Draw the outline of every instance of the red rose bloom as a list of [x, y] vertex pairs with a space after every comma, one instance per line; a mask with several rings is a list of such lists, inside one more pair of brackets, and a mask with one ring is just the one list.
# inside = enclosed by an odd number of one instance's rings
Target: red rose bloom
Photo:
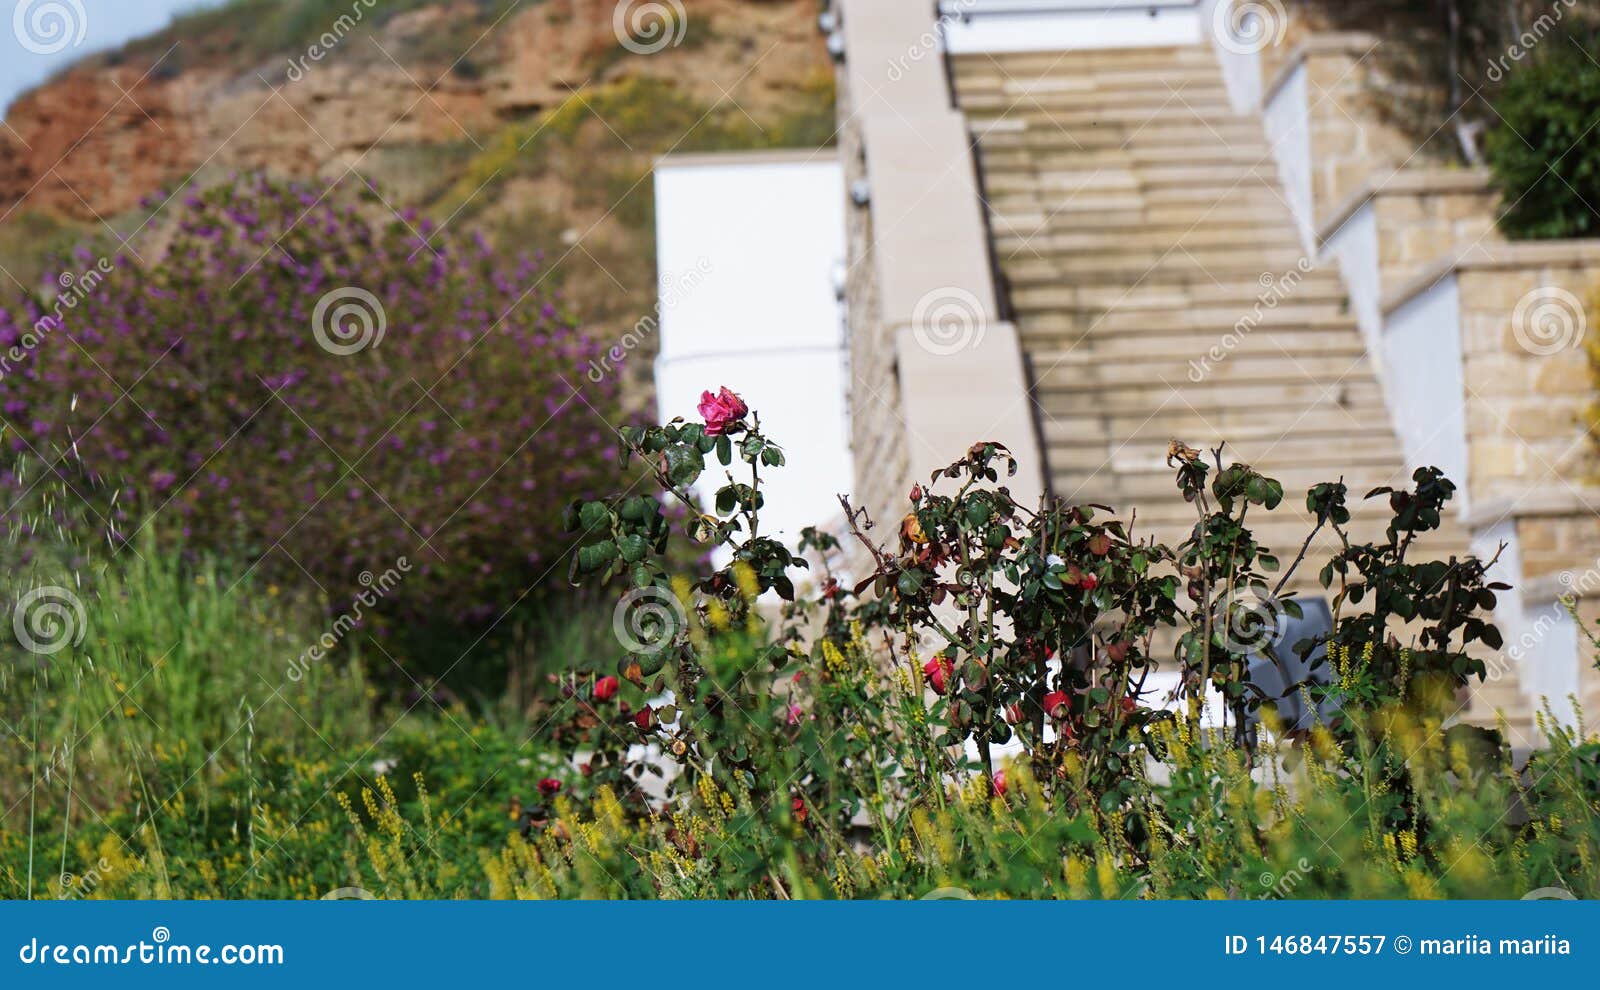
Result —
[[1092, 591], [1098, 586], [1098, 580], [1096, 576], [1092, 574], [1084, 574], [1079, 583], [1081, 588], [1087, 591]]
[[705, 433], [709, 436], [721, 436], [731, 424], [743, 418], [748, 412], [748, 407], [738, 395], [724, 386], [715, 395], [709, 391], [704, 391], [697, 409], [706, 424]]
[[937, 655], [925, 663], [923, 671], [934, 691], [941, 695], [945, 694], [954, 673], [953, 663], [949, 658], [942, 655]]
[[1053, 719], [1059, 721], [1063, 720], [1067, 717], [1070, 707], [1070, 696], [1064, 692], [1057, 691], [1047, 694], [1043, 700], [1043, 706], [1047, 714]]
[[646, 731], [651, 730], [655, 724], [655, 713], [653, 708], [648, 705], [644, 705], [633, 717], [634, 724], [641, 730]]
[[593, 689], [593, 698], [598, 701], [606, 701], [614, 697], [617, 692], [619, 685], [618, 679], [613, 676], [606, 676], [598, 679], [595, 683]]
[[1003, 769], [994, 773], [992, 782], [994, 795], [1003, 797], [1006, 793], [1007, 788], [1006, 773]]
[[558, 793], [561, 789], [562, 785], [560, 781], [552, 778], [544, 778], [538, 782], [537, 787], [540, 793], [546, 797], [551, 797]]

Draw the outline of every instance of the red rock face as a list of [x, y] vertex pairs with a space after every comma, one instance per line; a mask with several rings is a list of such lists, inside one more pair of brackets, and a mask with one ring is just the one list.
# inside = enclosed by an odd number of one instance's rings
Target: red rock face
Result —
[[21, 98], [12, 108], [6, 129], [0, 131], [0, 203], [6, 210], [23, 201], [34, 209], [85, 220], [114, 215], [137, 205], [138, 200], [193, 160], [197, 153], [195, 108], [189, 98], [198, 80], [153, 82], [132, 68], [120, 67], [90, 72], [73, 72]]

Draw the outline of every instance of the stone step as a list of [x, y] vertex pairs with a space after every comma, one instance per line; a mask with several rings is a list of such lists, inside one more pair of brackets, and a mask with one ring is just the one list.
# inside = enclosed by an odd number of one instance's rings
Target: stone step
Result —
[[1156, 73], [1179, 71], [1191, 68], [1220, 72], [1215, 54], [1204, 45], [1137, 48], [1087, 48], [1064, 52], [1047, 51], [1008, 53], [1001, 55], [982, 53], [957, 56], [952, 61], [958, 80], [986, 72], [1013, 78], [1034, 78], [1055, 74], [1090, 74], [1109, 71], [1118, 72], [1141, 71]]
[[[1321, 477], [1319, 481], [1332, 481], [1357, 469], [1382, 468], [1386, 471], [1396, 471], [1399, 467], [1391, 438], [1374, 435], [1355, 435], [1347, 431], [1320, 435], [1300, 434], [1271, 438], [1270, 443], [1244, 442], [1244, 446], [1268, 451], [1273, 463], [1317, 463], [1337, 465], [1333, 474]], [[1120, 437], [1113, 441], [1067, 430], [1046, 419], [1042, 431], [1049, 451], [1051, 467], [1063, 473], [1096, 471], [1107, 465], [1119, 468], [1124, 465], [1158, 465], [1165, 469], [1166, 445], [1158, 439]]]
[[1208, 388], [1230, 388], [1243, 384], [1319, 382], [1368, 383], [1375, 379], [1363, 352], [1350, 357], [1287, 353], [1269, 341], [1253, 341], [1251, 349], [1240, 348], [1203, 363], [1197, 360], [1201, 355], [1193, 351], [1112, 354], [1092, 348], [1079, 348], [1060, 354], [1051, 364], [1034, 358], [1033, 370], [1041, 384], [1052, 388], [1060, 377], [1097, 389], [1154, 380], [1170, 384], [1188, 399], [1193, 391]]
[[[1205, 256], [1183, 251], [1175, 251], [1162, 257], [1097, 257], [1089, 256], [1054, 258], [1031, 257], [1026, 251], [1003, 259], [1002, 266], [1014, 297], [1052, 288], [1064, 280], [1073, 285], [1156, 287], [1193, 287], [1209, 286], [1222, 290], [1255, 282], [1254, 296], [1260, 296], [1275, 283], [1263, 280], [1293, 264], [1293, 259], [1264, 257], [1262, 252], [1253, 251], [1236, 258], [1227, 258], [1208, 252]], [[1236, 294], [1230, 298], [1242, 301], [1248, 297]], [[1018, 303], [1020, 309], [1028, 304]]]
[[981, 165], [988, 172], [1060, 172], [1072, 170], [1087, 171], [1118, 169], [1139, 170], [1152, 167], [1179, 165], [1203, 166], [1212, 168], [1257, 167], [1267, 163], [1258, 149], [1249, 147], [1218, 146], [1213, 137], [1201, 145], [1124, 145], [1090, 148], [1067, 147], [1044, 149], [1033, 147], [994, 147], [980, 144]]
[[[1042, 409], [1053, 416], [1093, 413], [1116, 414], [1144, 414], [1154, 426], [1163, 409], [1189, 410], [1207, 418], [1214, 412], [1255, 410], [1258, 415], [1275, 412], [1287, 429], [1301, 416], [1322, 415], [1335, 418], [1351, 408], [1383, 409], [1383, 397], [1377, 384], [1370, 379], [1340, 383], [1277, 382], [1267, 383], [1244, 382], [1228, 389], [1181, 390], [1178, 385], [1156, 382], [1088, 389], [1064, 376], [1043, 376], [1034, 390]], [[1216, 432], [1226, 435], [1226, 429], [1218, 425]]]
[[[1258, 315], [1252, 305], [1236, 304], [1197, 306], [1179, 313], [1135, 307], [1079, 312], [1051, 309], [1019, 318], [1018, 325], [1022, 334], [1046, 344], [1051, 339], [1074, 341], [1089, 339], [1100, 345], [1105, 342], [1131, 341], [1130, 347], [1142, 348], [1146, 337], [1181, 337], [1193, 344], [1230, 332], [1239, 337], [1267, 336], [1280, 337], [1298, 346], [1317, 347], [1308, 341], [1336, 332], [1347, 332], [1352, 340], [1360, 342], [1352, 317], [1333, 302], [1303, 304], [1291, 296], [1275, 306], [1263, 305]], [[1152, 340], [1150, 347], [1161, 346]]]
[[[969, 126], [982, 132], [988, 120], [1003, 120], [1008, 126], [1053, 131], [1081, 142], [1093, 132], [1110, 129], [1124, 132], [1126, 138], [1147, 130], [1171, 127], [1192, 127], [1220, 133], [1230, 124], [1237, 125], [1242, 119], [1225, 106], [1191, 106], [1176, 98], [1166, 104], [1111, 106], [1076, 109], [1048, 110], [1026, 103], [986, 111], [982, 109], [968, 114]], [[1254, 140], [1258, 143], [1263, 140], [1258, 129]]]
[[1266, 248], [1254, 246], [1174, 246], [1112, 251], [1052, 251], [1048, 240], [1019, 244], [1016, 250], [1000, 252], [1007, 276], [1013, 286], [1049, 283], [1062, 278], [1080, 280], [1084, 277], [1113, 278], [1132, 276], [1127, 280], [1136, 283], [1142, 279], [1167, 273], [1201, 273], [1215, 282], [1226, 282], [1226, 276], [1260, 277], [1294, 269], [1302, 257], [1291, 247]]
[[1008, 118], [969, 121], [972, 135], [985, 152], [1018, 149], [1037, 155], [1116, 149], [1160, 150], [1164, 149], [1232, 147], [1271, 157], [1261, 123], [1247, 118], [1236, 118], [1167, 122], [1161, 127], [1141, 126], [1142, 121], [1131, 124], [1100, 121], [1087, 129], [1068, 131], [1048, 123], [1030, 126], [1025, 120]]
[[1026, 236], [1044, 232], [1072, 233], [1090, 230], [1104, 233], [1108, 236], [1170, 230], [1174, 237], [1200, 228], [1269, 234], [1282, 225], [1284, 211], [1281, 201], [1263, 198], [1259, 206], [1222, 209], [1203, 203], [1152, 207], [1137, 204], [1120, 208], [1107, 208], [1105, 204], [1096, 203], [1065, 211], [1032, 196], [1019, 197], [991, 197], [988, 202], [992, 224], [996, 229]]
[[1080, 86], [1067, 86], [1054, 78], [1030, 83], [1009, 82], [1000, 88], [959, 86], [959, 102], [964, 111], [975, 118], [996, 115], [1008, 118], [1018, 110], [1036, 111], [1045, 115], [1116, 112], [1156, 112], [1176, 107], [1210, 118], [1226, 118], [1234, 115], [1225, 87], [1193, 81], [1173, 81], [1172, 86], [1126, 89], [1092, 80]]
[[[1201, 281], [1184, 278], [1149, 279], [1130, 285], [1014, 285], [1010, 298], [1017, 313], [1087, 311], [1109, 320], [1148, 320], [1148, 311], [1171, 312], [1177, 320], [1183, 308], [1193, 306], [1227, 309], [1231, 322], [1248, 318], [1264, 297], [1280, 300], [1274, 309], [1280, 314], [1302, 307], [1331, 305], [1344, 309], [1349, 295], [1339, 282], [1319, 271], [1285, 288], [1275, 276], [1273, 283], [1263, 284], [1260, 272]], [[1141, 270], [1134, 277], [1149, 275]], [[1233, 325], [1227, 319], [1221, 325]]]
[[[1101, 192], [1112, 193], [1130, 190], [1139, 190], [1152, 195], [1159, 191], [1176, 201], [1192, 201], [1232, 190], [1278, 190], [1279, 181], [1276, 169], [1268, 164], [1219, 168], [1187, 164], [1145, 165], [1137, 169], [1121, 168], [1087, 168], [1050, 171], [1000, 169], [985, 171], [985, 189], [995, 195], [1030, 194], [1044, 198]], [[1190, 195], [1179, 197], [1169, 194], [1172, 189], [1184, 189]]]
[[[1136, 332], [1106, 333], [1096, 329], [1089, 331], [1048, 331], [1031, 328], [1025, 322], [1019, 326], [1020, 337], [1034, 367], [1048, 368], [1065, 362], [1065, 354], [1088, 353], [1090, 361], [1140, 361], [1167, 356], [1195, 362], [1201, 374], [1237, 354], [1255, 353], [1286, 354], [1298, 359], [1310, 356], [1356, 361], [1366, 356], [1362, 338], [1351, 326], [1333, 330], [1261, 329], [1235, 334], [1231, 327], [1217, 326], [1208, 340], [1191, 329], [1152, 329]], [[1210, 353], [1215, 346], [1223, 356], [1219, 358]]]
[[996, 251], [1005, 258], [1015, 254], [1066, 258], [1083, 255], [1103, 256], [1139, 252], [1154, 256], [1176, 251], [1184, 251], [1194, 254], [1204, 251], [1252, 252], [1280, 256], [1287, 254], [1299, 260], [1301, 243], [1294, 231], [1259, 227], [1230, 228], [1199, 224], [1185, 231], [1169, 228], [1148, 229], [1142, 228], [1119, 231], [1083, 230], [1072, 232], [1042, 232], [1026, 235], [996, 233], [994, 240]]

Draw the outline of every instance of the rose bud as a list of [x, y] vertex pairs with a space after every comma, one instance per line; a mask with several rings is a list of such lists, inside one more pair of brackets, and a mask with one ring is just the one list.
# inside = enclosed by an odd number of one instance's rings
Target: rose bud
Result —
[[599, 678], [594, 684], [592, 692], [593, 698], [598, 701], [607, 701], [616, 695], [620, 683], [616, 677], [610, 675]]
[[1021, 705], [1013, 703], [1005, 707], [1004, 712], [1004, 717], [1007, 723], [1013, 725], [1019, 724], [1025, 719]]
[[1006, 793], [1007, 789], [1006, 773], [1003, 769], [998, 771], [993, 775], [992, 782], [992, 788], [995, 796], [1003, 797]]
[[1070, 698], [1067, 693], [1060, 691], [1048, 693], [1043, 700], [1043, 707], [1053, 720], [1060, 721], [1066, 719], [1070, 710]]
[[640, 730], [647, 731], [651, 730], [655, 724], [656, 718], [654, 709], [648, 705], [644, 705], [633, 717], [633, 722]]
[[558, 793], [561, 789], [562, 785], [560, 781], [553, 778], [543, 778], [538, 782], [537, 787], [542, 796], [551, 797]]
[[1098, 578], [1093, 574], [1085, 573], [1080, 580], [1079, 585], [1084, 591], [1093, 591], [1098, 585]]
[[923, 490], [919, 484], [914, 484], [909, 494], [909, 499], [914, 503], [920, 502], [923, 497]]
[[954, 669], [953, 662], [941, 653], [930, 659], [923, 667], [923, 672], [932, 688], [936, 693], [941, 695], [945, 694], [953, 677]]
[[788, 725], [795, 726], [799, 724], [801, 720], [802, 710], [799, 705], [791, 704], [788, 709], [787, 717]]
[[1121, 708], [1124, 713], [1132, 713], [1136, 707], [1136, 700], [1131, 696], [1124, 696], [1121, 700]]
[[807, 820], [807, 811], [803, 797], [796, 796], [792, 799], [791, 804], [792, 812], [797, 820], [803, 823]]

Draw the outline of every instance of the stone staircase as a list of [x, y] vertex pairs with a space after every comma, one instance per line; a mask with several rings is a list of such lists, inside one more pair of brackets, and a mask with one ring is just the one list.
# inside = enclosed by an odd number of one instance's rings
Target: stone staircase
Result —
[[[1259, 120], [1232, 112], [1214, 52], [1193, 47], [960, 56], [953, 61], [954, 88], [975, 140], [996, 256], [1031, 372], [1052, 490], [1064, 499], [1138, 510], [1136, 531], [1174, 542], [1186, 536], [1196, 512], [1176, 494], [1165, 456], [1172, 437], [1206, 450], [1225, 440], [1230, 454], [1284, 483], [1284, 505], [1252, 528], [1288, 564], [1311, 528], [1303, 493], [1315, 483], [1343, 478], [1353, 494], [1356, 536], [1379, 539], [1388, 506], [1358, 501], [1372, 487], [1410, 483], [1385, 401], [1336, 270], [1316, 268], [1305, 257]], [[1512, 676], [1480, 689], [1467, 708], [1469, 720], [1490, 724], [1500, 708], [1521, 734], [1532, 715]], [[1301, 595], [1322, 594], [1315, 573], [1338, 542], [1325, 532], [1294, 583]], [[1419, 548], [1438, 560], [1469, 552], [1465, 530], [1452, 524]]]

